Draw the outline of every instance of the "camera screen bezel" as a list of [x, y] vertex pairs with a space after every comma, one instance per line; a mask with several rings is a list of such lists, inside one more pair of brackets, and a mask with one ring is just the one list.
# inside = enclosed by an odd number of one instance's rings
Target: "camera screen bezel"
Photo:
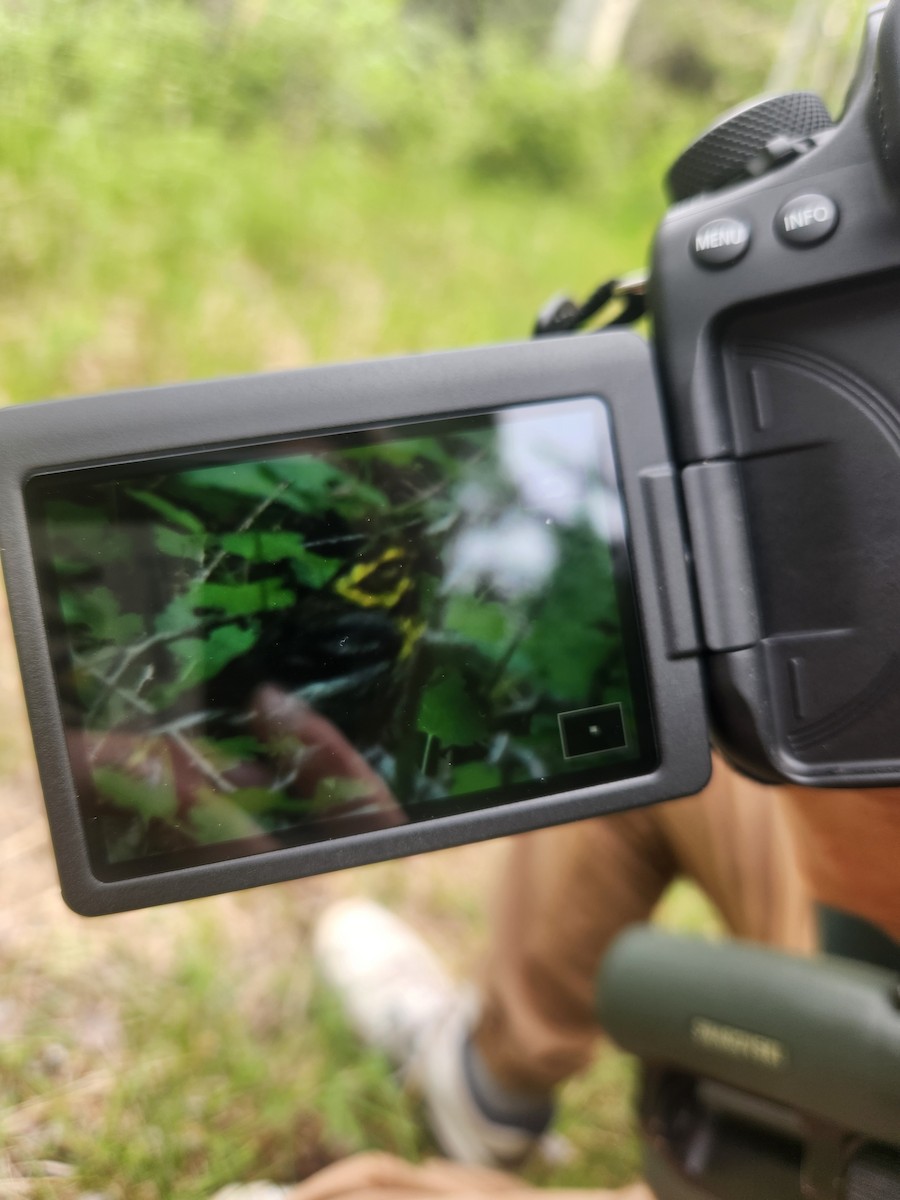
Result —
[[[75, 911], [91, 915], [208, 895], [519, 832], [697, 791], [709, 774], [709, 757], [699, 663], [690, 655], [675, 657], [665, 635], [673, 597], [662, 595], [642, 474], [669, 464], [649, 347], [634, 335], [616, 332], [603, 337], [531, 343], [175, 386], [4, 411], [0, 425], [0, 528], [4, 569], [40, 771], [64, 897]], [[487, 412], [504, 407], [585, 396], [600, 396], [609, 410], [629, 532], [634, 586], [660, 764], [634, 777], [408, 825], [123, 880], [102, 881], [91, 868], [60, 715], [23, 500], [24, 483], [42, 473], [152, 457], [169, 458], [214, 447], [247, 445], [323, 432]], [[198, 441], [198, 429], [214, 430], [215, 440]]]

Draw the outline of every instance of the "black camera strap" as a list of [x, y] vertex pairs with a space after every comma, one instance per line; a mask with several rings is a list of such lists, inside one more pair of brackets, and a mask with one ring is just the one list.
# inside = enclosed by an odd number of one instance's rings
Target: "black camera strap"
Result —
[[540, 310], [532, 331], [532, 337], [556, 336], [580, 331], [595, 317], [614, 304], [620, 304], [619, 311], [592, 331], [599, 332], [609, 328], [633, 324], [646, 313], [648, 276], [642, 272], [635, 272], [626, 276], [610, 280], [596, 288], [587, 299], [580, 304], [563, 295], [555, 295]]

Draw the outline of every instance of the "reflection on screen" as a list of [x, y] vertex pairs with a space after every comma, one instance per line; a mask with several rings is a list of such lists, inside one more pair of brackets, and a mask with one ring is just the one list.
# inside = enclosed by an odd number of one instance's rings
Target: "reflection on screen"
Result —
[[589, 399], [528, 405], [484, 415], [324, 436], [182, 459], [65, 472], [33, 479], [25, 490], [74, 776], [97, 872], [120, 877], [466, 811], [639, 773], [654, 765], [652, 734], [607, 416], [601, 401]]

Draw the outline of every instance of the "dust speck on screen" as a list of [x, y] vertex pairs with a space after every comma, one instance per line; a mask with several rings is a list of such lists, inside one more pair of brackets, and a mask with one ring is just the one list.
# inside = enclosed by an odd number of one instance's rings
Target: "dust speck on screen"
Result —
[[102, 878], [125, 878], [504, 804], [641, 773], [655, 766], [655, 749], [608, 413], [601, 400], [583, 398], [521, 405], [478, 415], [416, 422], [131, 463], [65, 470], [35, 477], [26, 485], [26, 501], [53, 664], [75, 785], [95, 871]]

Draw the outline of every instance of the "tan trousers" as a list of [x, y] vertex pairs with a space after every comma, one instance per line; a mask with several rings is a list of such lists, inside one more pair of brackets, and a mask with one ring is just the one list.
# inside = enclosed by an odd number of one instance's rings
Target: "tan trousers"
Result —
[[647, 919], [665, 889], [679, 875], [693, 880], [713, 902], [733, 935], [807, 953], [814, 945], [813, 910], [808, 891], [799, 874], [779, 790], [745, 780], [716, 760], [709, 786], [697, 797], [524, 835], [513, 840], [493, 926], [494, 933], [482, 980], [483, 1008], [475, 1043], [501, 1084], [542, 1095], [589, 1063], [599, 1031], [595, 1016], [594, 986], [598, 967], [610, 942], [629, 924]]

